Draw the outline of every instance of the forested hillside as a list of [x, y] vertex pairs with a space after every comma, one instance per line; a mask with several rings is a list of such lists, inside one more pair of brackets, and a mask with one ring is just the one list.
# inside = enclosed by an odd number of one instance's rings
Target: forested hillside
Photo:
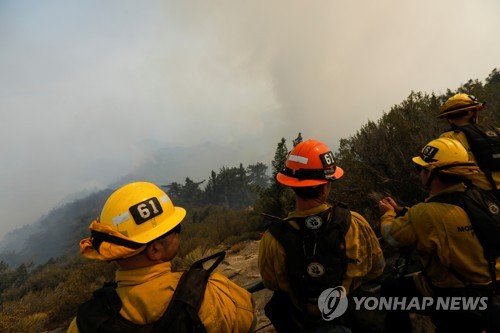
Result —
[[440, 106], [450, 97], [459, 92], [475, 95], [480, 101], [487, 101], [486, 109], [479, 115], [479, 121], [500, 126], [500, 72], [495, 68], [484, 81], [476, 80], [470, 80], [456, 90], [449, 90], [443, 95], [430, 94], [421, 92], [411, 92], [407, 99], [395, 105], [377, 121], [371, 121], [366, 124], [353, 136], [341, 140], [339, 150], [336, 155], [338, 162], [346, 171], [346, 175], [335, 187], [336, 193], [354, 209], [365, 214], [372, 223], [376, 223], [378, 216], [378, 208], [376, 204], [381, 196], [385, 194], [390, 194], [404, 204], [410, 205], [423, 199], [426, 193], [419, 181], [410, 162], [412, 156], [417, 155], [422, 147], [429, 141], [437, 137], [441, 132], [451, 127], [443, 120], [436, 118]]
[[[97, 216], [112, 188], [71, 203], [51, 212], [37, 224], [39, 231], [31, 236], [22, 250], [14, 248], [2, 254], [0, 265], [0, 332], [39, 332], [66, 326], [74, 315], [78, 304], [84, 300], [105, 281], [113, 278], [113, 265], [85, 260], [79, 257], [77, 243], [82, 238], [88, 236], [88, 224]], [[378, 210], [376, 204], [381, 195], [390, 194], [400, 202], [411, 205], [425, 197], [425, 190], [420, 185], [410, 163], [410, 158], [416, 154], [424, 144], [448, 127], [445, 122], [436, 118], [439, 107], [447, 98], [457, 92], [473, 94], [480, 100], [487, 101], [487, 108], [480, 116], [480, 121], [500, 125], [500, 72], [495, 68], [485, 80], [470, 80], [462, 86], [440, 95], [412, 91], [407, 99], [395, 105], [377, 121], [370, 121], [349, 138], [342, 139], [336, 155], [337, 162], [345, 171], [345, 176], [333, 185], [332, 200], [344, 201], [354, 210], [363, 213], [378, 233]], [[289, 150], [302, 139], [300, 132], [297, 138], [289, 141], [284, 138], [277, 144], [274, 161], [270, 161], [272, 177], [268, 177], [268, 166], [264, 163], [226, 167], [211, 172], [207, 181], [194, 181], [187, 176], [184, 183], [158, 184], [163, 186], [176, 205], [186, 207], [188, 214], [183, 224], [181, 253], [174, 264], [177, 268], [186, 265], [195, 257], [220, 244], [234, 244], [247, 239], [257, 239], [268, 223], [259, 213], [264, 212], [281, 217], [293, 204], [291, 193], [274, 181], [274, 176], [280, 169]]]

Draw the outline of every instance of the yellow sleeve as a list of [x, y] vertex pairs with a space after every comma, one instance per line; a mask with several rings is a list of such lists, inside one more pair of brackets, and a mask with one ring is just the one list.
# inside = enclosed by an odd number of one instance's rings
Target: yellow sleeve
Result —
[[218, 272], [214, 272], [211, 276], [209, 280], [202, 305], [199, 312], [200, 317], [208, 332], [226, 333], [237, 332], [251, 332], [255, 327], [256, 321], [253, 302], [251, 294], [243, 288], [240, 287]]
[[387, 211], [381, 218], [381, 233], [385, 241], [390, 245], [394, 247], [399, 247], [413, 245], [417, 244], [417, 236], [414, 228], [411, 222], [410, 224], [412, 210], [417, 206], [414, 206], [406, 211], [406, 213], [402, 216], [396, 217], [396, 212], [392, 210]]
[[76, 316], [71, 322], [66, 332], [69, 333], [79, 333], [79, 332], [76, 322]]
[[361, 218], [360, 225], [365, 235], [368, 252], [367, 261], [367, 265], [371, 268], [367, 270], [367, 274], [364, 276], [363, 280], [367, 281], [376, 278], [382, 274], [384, 270], [385, 266], [385, 261], [381, 247], [378, 239], [374, 231], [367, 221], [360, 215], [358, 214]]
[[291, 289], [287, 275], [286, 264], [286, 255], [282, 246], [272, 235], [269, 231], [266, 231], [261, 240], [259, 248], [258, 265], [261, 276], [265, 287], [271, 290], [279, 290], [291, 293]]
[[355, 212], [351, 212], [352, 220], [348, 231], [346, 235], [346, 254], [348, 262], [346, 278], [343, 284], [345, 288], [354, 289], [362, 282], [373, 279], [381, 275], [385, 267], [385, 262], [381, 248], [377, 238], [373, 230], [366, 220], [359, 214]]
[[253, 332], [257, 323], [257, 319], [255, 315], [254, 308], [254, 302], [251, 294], [243, 288], [228, 280], [229, 284], [229, 291], [234, 302], [236, 309], [236, 324], [232, 331], [236, 333], [241, 332]]

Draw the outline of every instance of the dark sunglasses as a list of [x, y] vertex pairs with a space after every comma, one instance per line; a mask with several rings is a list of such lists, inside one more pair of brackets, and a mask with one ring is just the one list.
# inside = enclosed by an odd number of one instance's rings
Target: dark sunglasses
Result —
[[181, 225], [180, 223], [178, 224], [172, 229], [165, 234], [165, 237], [173, 233], [177, 233], [180, 234], [181, 232]]
[[146, 244], [141, 244], [141, 246], [147, 245], [146, 246], [140, 253], [140, 254], [144, 253], [151, 244], [156, 241], [159, 240], [166, 238], [168, 236], [173, 233], [178, 233], [178, 235], [181, 231], [181, 225], [179, 222], [179, 224], [169, 231], [161, 236], [154, 239]]
[[177, 225], [172, 229], [166, 233], [159, 237], [154, 240], [163, 239], [167, 237], [173, 233], [175, 233], [180, 234], [181, 230], [181, 225], [180, 223]]

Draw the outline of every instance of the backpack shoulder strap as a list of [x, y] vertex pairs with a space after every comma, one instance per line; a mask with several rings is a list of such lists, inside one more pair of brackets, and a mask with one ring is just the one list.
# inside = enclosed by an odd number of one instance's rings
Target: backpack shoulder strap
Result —
[[283, 248], [288, 257], [290, 256], [295, 257], [299, 256], [301, 252], [296, 245], [300, 240], [302, 236], [300, 231], [292, 227], [287, 221], [283, 219], [281, 220], [275, 220], [269, 225], [268, 230], [271, 234], [278, 242]]
[[352, 220], [350, 211], [345, 203], [337, 203], [334, 207], [334, 211], [333, 220], [334, 222], [339, 224], [341, 228], [343, 235], [345, 236], [349, 229]]
[[500, 130], [492, 125], [479, 123], [481, 124], [470, 124], [463, 126], [454, 126], [452, 127], [455, 132], [459, 131], [465, 134], [471, 150], [475, 157], [478, 165], [484, 172], [490, 172], [498, 170], [499, 158], [498, 154], [500, 149]]
[[116, 282], [106, 282], [103, 287], [95, 291], [92, 298], [79, 306], [76, 318], [76, 321], [79, 332], [84, 333], [107, 332], [117, 332], [130, 333], [149, 332], [153, 325], [137, 325], [123, 318], [120, 314], [122, 303], [116, 291]]
[[346, 247], [345, 237], [350, 227], [352, 220], [351, 212], [346, 204], [342, 203], [338, 203], [332, 208], [334, 209], [333, 214], [332, 220], [339, 228], [342, 237], [340, 237], [341, 257], [341, 261], [342, 271], [344, 275], [347, 271], [348, 259], [346, 253]]
[[[153, 332], [207, 332], [198, 315], [205, 293], [207, 283], [210, 275], [217, 266], [221, 263], [224, 258], [226, 253], [222, 251], [202, 259], [194, 263], [182, 276], [171, 300], [164, 314], [155, 324], [153, 328]], [[213, 259], [216, 261], [206, 270], [203, 266], [204, 263]]]
[[103, 287], [93, 292], [93, 297], [89, 300], [79, 306], [76, 318], [76, 321], [78, 329], [81, 333], [94, 332], [98, 332], [100, 326], [111, 318], [117, 316], [122, 306], [122, 302], [116, 292], [116, 283], [106, 283]]

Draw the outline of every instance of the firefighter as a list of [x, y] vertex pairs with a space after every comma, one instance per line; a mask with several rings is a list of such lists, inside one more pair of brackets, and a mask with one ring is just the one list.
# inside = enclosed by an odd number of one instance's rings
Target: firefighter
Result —
[[[466, 187], [463, 182], [466, 178], [478, 174], [479, 170], [474, 161], [470, 161], [467, 151], [458, 141], [448, 138], [439, 138], [429, 142], [412, 161], [423, 185], [429, 189], [429, 196], [426, 200], [411, 207], [401, 207], [392, 198], [387, 197], [378, 202], [381, 215], [381, 234], [388, 244], [396, 248], [410, 246], [415, 247], [424, 267], [423, 272], [400, 278], [386, 279], [382, 285], [382, 296], [404, 298], [441, 297], [445, 298], [454, 297], [489, 297], [492, 280], [487, 260], [483, 257], [483, 248], [474, 233], [468, 214], [459, 206], [442, 200], [451, 195], [465, 191]], [[485, 313], [476, 309], [467, 310], [463, 308], [456, 311], [429, 311], [438, 332], [482, 332], [485, 325]], [[407, 312], [404, 308], [399, 311], [388, 311], [386, 317], [386, 332], [411, 332], [411, 323]], [[497, 268], [497, 276], [500, 272]]]
[[277, 182], [291, 188], [295, 194], [295, 209], [282, 221], [272, 224], [264, 234], [260, 245], [258, 263], [264, 286], [273, 291], [273, 295], [265, 308], [265, 312], [278, 332], [312, 332], [316, 330], [323, 330], [328, 326], [350, 327], [354, 324], [348, 314], [332, 321], [324, 320], [318, 305], [320, 294], [328, 288], [342, 286], [347, 294], [351, 293], [365, 281], [376, 278], [382, 274], [385, 264], [381, 249], [373, 230], [361, 215], [348, 209], [339, 203], [327, 203], [332, 183], [342, 177], [344, 172], [335, 162], [334, 156], [326, 144], [316, 140], [308, 140], [298, 143], [289, 154], [283, 168], [277, 175]]
[[473, 183], [479, 187], [488, 190], [494, 190], [500, 186], [500, 131], [495, 127], [491, 125], [479, 123], [479, 113], [486, 108], [486, 102], [480, 102], [472, 95], [461, 93], [452, 96], [442, 105], [439, 111], [438, 118], [445, 119], [451, 128], [439, 136], [457, 140], [464, 146], [467, 151], [469, 156], [469, 160], [476, 162], [482, 171], [470, 176]]
[[[172, 272], [171, 263], [179, 250], [180, 242], [181, 222], [187, 213], [183, 208], [175, 206], [167, 194], [154, 184], [146, 182], [135, 182], [126, 185], [113, 192], [104, 205], [99, 219], [90, 224], [91, 237], [84, 239], [80, 242], [80, 252], [85, 258], [115, 262], [118, 268], [115, 274], [116, 293], [121, 301], [121, 308], [119, 312], [119, 322], [102, 318], [103, 313], [92, 313], [93, 309], [81, 308], [66, 332], [85, 332], [90, 330], [110, 332], [127, 332], [118, 325], [124, 322], [129, 326], [143, 328], [159, 320], [167, 308], [183, 272]], [[253, 330], [255, 320], [251, 295], [224, 276], [215, 272], [209, 278], [202, 303], [198, 313], [199, 318], [208, 332], [249, 332]]]

